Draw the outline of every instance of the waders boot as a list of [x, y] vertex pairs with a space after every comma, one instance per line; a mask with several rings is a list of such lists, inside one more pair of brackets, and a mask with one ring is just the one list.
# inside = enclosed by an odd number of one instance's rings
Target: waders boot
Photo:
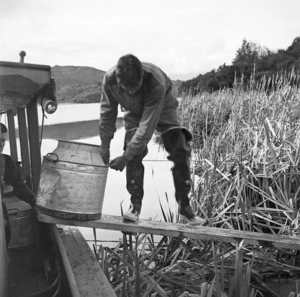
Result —
[[173, 177], [175, 189], [175, 197], [177, 202], [179, 206], [179, 212], [180, 216], [186, 219], [190, 225], [201, 225], [206, 221], [194, 213], [190, 205], [189, 199], [189, 195], [191, 188], [190, 171], [190, 167], [189, 160], [191, 153], [191, 149], [188, 143], [191, 139], [191, 135], [189, 131], [183, 128], [179, 127], [175, 127], [166, 131], [162, 134], [162, 138], [164, 143], [165, 148], [169, 154], [168, 159], [174, 163], [172, 170]]

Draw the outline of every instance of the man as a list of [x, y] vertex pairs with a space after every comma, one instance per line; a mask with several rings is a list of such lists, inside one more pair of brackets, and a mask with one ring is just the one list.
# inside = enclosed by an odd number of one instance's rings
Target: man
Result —
[[[31, 190], [25, 182], [20, 173], [20, 171], [15, 162], [10, 156], [2, 153], [4, 148], [7, 136], [7, 127], [2, 123], [0, 123], [0, 179], [2, 198], [3, 196], [4, 184], [10, 184], [13, 188], [14, 194], [20, 199], [28, 203], [33, 208], [36, 202], [36, 196]], [[4, 218], [6, 221], [6, 229], [7, 245], [10, 237], [10, 232], [8, 220], [8, 215], [6, 207], [4, 202], [2, 201], [4, 213]]]
[[[203, 224], [205, 220], [197, 216], [192, 210], [188, 196], [191, 188], [190, 181], [190, 170], [189, 161], [191, 150], [188, 143], [192, 138], [191, 133], [186, 129], [181, 127], [177, 113], [178, 101], [171, 95], [172, 82], [162, 70], [153, 64], [141, 62], [134, 55], [128, 54], [119, 59], [117, 65], [105, 73], [103, 81], [103, 94], [101, 100], [101, 108], [99, 126], [99, 131], [101, 142], [100, 153], [105, 163], [113, 169], [121, 171], [126, 167], [127, 189], [131, 196], [131, 204], [129, 209], [124, 215], [124, 219], [134, 222], [138, 221], [141, 209], [144, 192], [143, 184], [144, 180], [144, 168], [142, 161], [147, 153], [147, 145], [156, 129], [160, 132], [165, 148], [169, 155], [168, 159], [174, 162], [172, 170], [175, 188], [175, 195], [179, 208], [179, 214], [188, 220], [190, 224], [197, 225]], [[116, 130], [116, 122], [119, 103], [125, 112], [124, 116], [125, 130], [124, 153], [109, 163], [110, 153], [110, 143]]]

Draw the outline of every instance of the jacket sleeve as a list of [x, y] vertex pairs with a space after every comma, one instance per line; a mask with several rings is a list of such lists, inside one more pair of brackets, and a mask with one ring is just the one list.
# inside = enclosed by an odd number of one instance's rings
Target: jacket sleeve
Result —
[[105, 75], [103, 82], [103, 90], [101, 100], [100, 109], [99, 132], [100, 137], [101, 141], [101, 146], [104, 147], [109, 148], [111, 140], [112, 140], [116, 131], [116, 122], [118, 110], [118, 104], [113, 95], [107, 83], [107, 79]]
[[18, 168], [16, 164], [12, 158], [6, 154], [5, 159], [5, 170], [3, 178], [6, 183], [10, 184], [13, 188], [15, 195], [20, 199], [28, 203], [32, 206], [34, 206], [36, 201], [36, 196], [28, 186], [22, 177]]
[[123, 155], [130, 162], [134, 157], [138, 155], [144, 150], [151, 139], [159, 120], [164, 104], [166, 90], [164, 86], [158, 85], [152, 92], [144, 101], [144, 107], [142, 117], [140, 121], [139, 126], [130, 142], [127, 145], [127, 147]]

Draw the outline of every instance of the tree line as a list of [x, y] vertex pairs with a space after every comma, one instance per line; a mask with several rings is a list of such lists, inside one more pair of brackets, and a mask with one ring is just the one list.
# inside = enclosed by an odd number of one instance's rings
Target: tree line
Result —
[[179, 91], [183, 93], [190, 93], [193, 95], [203, 91], [207, 91], [211, 92], [226, 88], [232, 88], [235, 82], [238, 80], [244, 85], [248, 85], [251, 79], [258, 80], [264, 77], [268, 77], [293, 71], [300, 72], [300, 37], [296, 37], [290, 46], [285, 50], [281, 49], [275, 52], [263, 47], [256, 43], [244, 39], [241, 46], [237, 51], [234, 59], [231, 65], [226, 65], [225, 63], [218, 68], [204, 74], [201, 74], [194, 78], [186, 81], [182, 83]]

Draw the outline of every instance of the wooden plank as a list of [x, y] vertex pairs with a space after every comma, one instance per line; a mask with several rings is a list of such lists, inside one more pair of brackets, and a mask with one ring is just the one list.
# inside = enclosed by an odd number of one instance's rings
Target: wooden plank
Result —
[[77, 287], [76, 281], [69, 261], [67, 252], [65, 248], [61, 238], [55, 225], [50, 225], [49, 228], [51, 231], [53, 238], [53, 240], [57, 246], [65, 272], [69, 287], [72, 297], [81, 297]]
[[1, 204], [2, 198], [2, 194], [0, 190], [0, 272], [1, 270], [0, 277], [0, 296], [7, 297], [9, 296], [9, 266], [9, 260], [7, 247], [5, 235], [5, 226], [3, 214], [2, 203]]
[[92, 221], [79, 221], [62, 219], [46, 215], [39, 212], [38, 215], [38, 219], [43, 222], [48, 223], [95, 228], [117, 230], [130, 233], [140, 233], [153, 234], [174, 237], [184, 237], [202, 240], [217, 241], [239, 243], [244, 239], [244, 243], [257, 246], [265, 246], [277, 248], [296, 249], [300, 250], [300, 238], [295, 236], [276, 235], [245, 231], [232, 230], [212, 227], [200, 226], [191, 226], [187, 224], [171, 223], [147, 220], [141, 220], [137, 223], [131, 223], [123, 221], [122, 217], [107, 215], [102, 215], [101, 219]]
[[67, 254], [70, 265], [79, 294], [79, 296], [84, 297], [93, 297], [97, 296], [106, 297], [117, 297], [114, 291], [102, 270], [99, 263], [96, 259], [94, 254], [89, 247], [87, 243], [78, 229], [73, 227], [63, 227], [61, 232], [59, 234]]
[[35, 193], [37, 193], [39, 182], [41, 167], [41, 153], [40, 149], [39, 130], [38, 116], [36, 100], [32, 100], [27, 106], [28, 133], [29, 137], [30, 154], [31, 160], [31, 171], [33, 191]]
[[2, 73], [4, 73], [3, 68], [5, 67], [9, 68], [26, 69], [31, 69], [42, 70], [50, 72], [51, 71], [51, 67], [49, 65], [37, 64], [25, 63], [2, 61], [0, 61], [0, 67], [2, 71]]
[[13, 159], [13, 160], [17, 162], [18, 161], [18, 157], [16, 139], [17, 139], [16, 134], [15, 128], [14, 115], [12, 110], [9, 110], [7, 113], [8, 124], [9, 132], [10, 150], [11, 156]]

